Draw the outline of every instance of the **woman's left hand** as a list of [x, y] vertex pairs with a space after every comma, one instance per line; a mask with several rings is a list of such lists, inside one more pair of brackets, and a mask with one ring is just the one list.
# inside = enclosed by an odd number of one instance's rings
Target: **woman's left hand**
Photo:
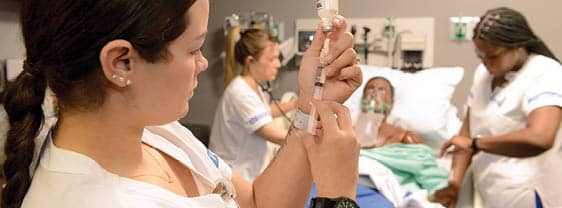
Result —
[[[472, 149], [471, 147], [472, 143], [472, 139], [468, 137], [462, 136], [454, 136], [443, 144], [441, 148], [440, 154], [440, 158], [446, 154], [465, 153], [470, 152], [468, 153], [472, 153]], [[450, 147], [454, 147], [450, 150], [449, 149]]]
[[322, 32], [319, 25], [315, 34], [314, 39], [305, 53], [301, 62], [299, 74], [299, 100], [298, 106], [303, 112], [308, 113], [310, 108], [309, 104], [312, 99], [313, 90], [316, 71], [319, 64], [321, 52], [325, 39], [330, 38], [329, 52], [326, 57], [327, 65], [324, 69], [326, 74], [326, 79], [324, 85], [323, 100], [332, 101], [342, 103], [361, 85], [362, 79], [361, 69], [357, 64], [358, 54], [353, 50], [354, 39], [352, 35], [346, 31], [347, 25], [347, 21], [341, 16], [336, 16], [333, 22], [335, 27], [335, 31], [328, 33]]

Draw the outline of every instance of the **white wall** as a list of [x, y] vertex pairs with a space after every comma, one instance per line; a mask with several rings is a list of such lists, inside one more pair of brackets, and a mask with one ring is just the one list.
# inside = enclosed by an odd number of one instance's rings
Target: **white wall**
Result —
[[24, 49], [23, 44], [21, 38], [21, 32], [19, 27], [18, 16], [18, 4], [13, 1], [0, 1], [0, 59], [15, 58], [21, 58], [24, 53]]
[[[556, 21], [562, 20], [562, 12], [559, 11], [562, 6], [562, 1], [556, 0], [526, 1], [500, 0], [473, 0], [469, 1], [457, 0], [340, 0], [340, 13], [345, 16], [351, 18], [380, 17], [392, 16], [405, 17], [435, 17], [435, 33], [434, 66], [460, 66], [466, 69], [464, 78], [459, 85], [452, 100], [453, 104], [461, 108], [466, 100], [474, 70], [479, 62], [475, 55], [473, 46], [471, 42], [454, 42], [449, 39], [449, 16], [481, 16], [486, 10], [500, 6], [507, 6], [521, 11], [527, 18], [532, 28], [547, 44], [557, 57], [562, 57], [562, 29]], [[296, 18], [316, 18], [313, 0], [211, 0], [211, 6], [209, 26], [209, 34], [205, 51], [210, 63], [208, 71], [200, 75], [200, 85], [197, 96], [191, 101], [192, 109], [186, 121], [197, 123], [211, 123], [213, 118], [213, 112], [222, 90], [222, 62], [218, 56], [223, 49], [222, 24], [225, 17], [235, 12], [246, 12], [250, 10], [269, 12], [277, 19], [286, 22], [285, 37], [294, 34], [293, 25]], [[295, 70], [280, 71], [278, 84], [282, 90], [295, 89], [297, 75]]]
[[[473, 0], [469, 1], [455, 0], [340, 0], [340, 10], [342, 15], [353, 18], [396, 16], [401, 17], [435, 17], [435, 30], [434, 66], [461, 66], [466, 69], [465, 76], [453, 98], [453, 103], [461, 108], [464, 103], [469, 89], [473, 71], [479, 62], [474, 54], [472, 42], [457, 43], [449, 40], [449, 17], [461, 15], [470, 16], [478, 16], [482, 14], [488, 9], [500, 6], [509, 6], [521, 11], [527, 18], [535, 31], [547, 44], [557, 57], [562, 57], [562, 29], [556, 21], [562, 20], [562, 12], [558, 12], [562, 5], [562, 1], [556, 0], [526, 1], [500, 0]], [[209, 61], [209, 69], [199, 76], [199, 85], [192, 100], [189, 116], [183, 120], [187, 122], [211, 125], [215, 109], [223, 90], [222, 77], [223, 64], [219, 56], [223, 49], [224, 41], [222, 26], [225, 17], [235, 12], [245, 12], [251, 10], [270, 12], [277, 20], [285, 21], [285, 37], [293, 34], [294, 20], [298, 18], [316, 18], [313, 1], [309, 0], [210, 0], [211, 6], [207, 42], [204, 48], [204, 53]], [[17, 24], [17, 4], [10, 0], [0, 0], [0, 59], [21, 57], [24, 51], [22, 45]], [[293, 69], [280, 71], [276, 85], [281, 89], [277, 91], [296, 90], [296, 81], [297, 71]]]

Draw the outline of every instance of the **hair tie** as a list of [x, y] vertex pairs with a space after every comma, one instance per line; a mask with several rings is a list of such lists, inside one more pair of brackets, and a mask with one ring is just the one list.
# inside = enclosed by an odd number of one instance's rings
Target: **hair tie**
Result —
[[32, 63], [28, 60], [26, 59], [23, 63], [23, 70], [25, 74], [34, 77], [43, 77], [43, 75], [41, 71], [36, 67], [34, 63]]

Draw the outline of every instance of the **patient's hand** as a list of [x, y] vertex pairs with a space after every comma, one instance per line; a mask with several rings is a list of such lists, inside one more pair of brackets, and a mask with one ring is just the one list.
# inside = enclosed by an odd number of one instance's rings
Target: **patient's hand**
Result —
[[423, 143], [423, 141], [420, 137], [413, 133], [409, 131], [407, 131], [389, 124], [383, 123], [379, 129], [379, 139], [384, 140], [381, 142], [378, 143], [380, 144], [376, 147], [389, 145], [394, 143], [413, 144], [419, 144]]
[[433, 195], [429, 196], [429, 200], [433, 202], [439, 203], [448, 208], [455, 208], [456, 206], [459, 195], [460, 190], [460, 186], [450, 182], [448, 186], [444, 188], [437, 190]]

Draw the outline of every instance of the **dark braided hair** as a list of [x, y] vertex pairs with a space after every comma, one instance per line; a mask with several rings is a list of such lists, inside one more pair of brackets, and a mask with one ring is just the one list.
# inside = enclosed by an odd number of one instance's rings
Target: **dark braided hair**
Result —
[[56, 96], [59, 109], [73, 109], [85, 111], [93, 110], [102, 105], [104, 101], [107, 82], [104, 78], [99, 57], [100, 50], [110, 41], [120, 39], [129, 41], [144, 59], [151, 62], [165, 61], [168, 55], [167, 45], [183, 33], [188, 24], [185, 20], [185, 14], [195, 0], [22, 0], [21, 21], [22, 33], [26, 51], [26, 59], [23, 72], [13, 81], [8, 83], [2, 95], [6, 111], [9, 117], [10, 126], [5, 147], [6, 159], [3, 169], [6, 180], [6, 185], [2, 192], [2, 207], [20, 207], [26, 193], [31, 183], [29, 166], [34, 153], [34, 140], [44, 120], [41, 105], [44, 98], [46, 87], [50, 87]]
[[505, 7], [501, 7], [487, 11], [481, 18], [481, 20], [474, 29], [474, 33], [473, 40], [479, 38], [494, 45], [512, 49], [521, 47], [527, 49], [528, 52], [542, 55], [553, 59], [560, 62], [548, 48], [544, 42], [537, 36], [533, 32], [524, 16], [519, 12], [510, 8]]

